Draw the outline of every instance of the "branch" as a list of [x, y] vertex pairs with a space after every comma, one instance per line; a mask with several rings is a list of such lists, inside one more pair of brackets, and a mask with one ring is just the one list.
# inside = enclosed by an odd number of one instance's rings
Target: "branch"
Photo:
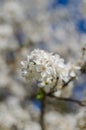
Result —
[[74, 80], [75, 80], [75, 77], [71, 77], [73, 78], [70, 78], [68, 82], [65, 83], [65, 81], [62, 87], [63, 88], [65, 88], [68, 84]]
[[65, 101], [75, 103], [79, 105], [80, 106], [84, 106], [82, 107], [86, 106], [86, 100], [82, 100], [82, 101], [75, 99], [62, 97], [57, 97], [51, 94], [49, 94], [46, 96], [54, 98], [60, 101]]
[[86, 62], [82, 65], [81, 69], [81, 73], [84, 73], [85, 75], [86, 71]]
[[45, 107], [45, 94], [44, 96], [41, 100], [42, 106], [41, 107], [40, 120], [41, 130], [45, 130], [44, 123], [44, 119]]

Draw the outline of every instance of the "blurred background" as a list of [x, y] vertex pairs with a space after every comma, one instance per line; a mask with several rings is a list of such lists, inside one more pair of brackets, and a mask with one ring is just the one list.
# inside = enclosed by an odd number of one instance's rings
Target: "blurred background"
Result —
[[[22, 78], [20, 69], [21, 69], [20, 61], [24, 59], [33, 49], [38, 48], [50, 51], [59, 54], [64, 58], [66, 62], [70, 62], [75, 63], [79, 58], [81, 54], [81, 49], [86, 42], [86, 0], [0, 0], [0, 130], [41, 130], [40, 121], [41, 102], [33, 97], [34, 93], [36, 93], [36, 83], [31, 84], [27, 82]], [[50, 99], [47, 99], [46, 102], [45, 113], [44, 118], [45, 116], [45, 130], [86, 130], [86, 107], [80, 107], [72, 103], [58, 101]], [[72, 97], [78, 99], [86, 99], [86, 75], [82, 75], [74, 84], [72, 88], [71, 87], [63, 93], [62, 97]]]

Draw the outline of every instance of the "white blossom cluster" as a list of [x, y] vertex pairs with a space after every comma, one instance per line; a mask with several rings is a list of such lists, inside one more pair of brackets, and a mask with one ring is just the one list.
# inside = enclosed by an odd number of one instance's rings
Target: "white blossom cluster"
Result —
[[43, 87], [45, 91], [49, 92], [51, 88], [56, 87], [57, 87], [57, 89], [62, 87], [63, 83], [67, 83], [71, 78], [76, 77], [76, 70], [80, 68], [79, 67], [71, 64], [70, 63], [66, 64], [64, 63], [64, 59], [60, 58], [61, 57], [57, 54], [50, 53], [43, 50], [35, 49], [36, 50], [32, 51], [30, 55], [28, 55], [26, 60], [21, 62], [22, 66], [22, 75], [28, 80], [33, 81], [35, 81], [33, 80], [38, 81], [38, 85], [39, 87]]

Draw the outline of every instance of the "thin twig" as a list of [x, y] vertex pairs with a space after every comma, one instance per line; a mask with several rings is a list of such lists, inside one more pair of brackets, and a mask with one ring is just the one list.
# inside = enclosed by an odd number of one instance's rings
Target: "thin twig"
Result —
[[64, 88], [71, 82], [75, 79], [75, 77], [71, 77], [73, 78], [70, 78], [68, 82], [65, 83], [65, 81], [62, 87], [63, 88]]

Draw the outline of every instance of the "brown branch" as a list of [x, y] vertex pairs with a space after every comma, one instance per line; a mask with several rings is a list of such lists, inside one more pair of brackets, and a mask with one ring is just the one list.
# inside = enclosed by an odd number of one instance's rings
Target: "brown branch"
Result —
[[45, 108], [45, 93], [44, 96], [41, 100], [41, 104], [42, 104], [41, 108], [40, 119], [41, 130], [45, 130], [44, 122], [44, 118]]
[[85, 75], [86, 71], [86, 62], [82, 65], [81, 69], [81, 73], [84, 73]]
[[71, 77], [73, 78], [70, 78], [68, 82], [65, 83], [65, 81], [62, 87], [63, 89], [65, 87], [71, 82], [75, 79], [75, 77]]
[[[55, 88], [57, 84], [57, 82], [56, 82], [53, 88], [51, 88], [50, 92], [46, 95], [53, 95], [53, 93], [57, 91], [57, 88]], [[75, 79], [75, 77], [71, 77], [73, 78], [69, 79], [69, 81], [65, 83], [64, 81], [62, 88], [64, 89], [69, 83]], [[58, 80], [58, 79], [57, 78], [57, 80]]]
[[60, 101], [63, 101], [75, 103], [79, 105], [80, 106], [86, 106], [86, 100], [82, 100], [82, 101], [75, 99], [62, 97], [57, 97], [51, 94], [49, 94], [46, 96], [54, 98]]

